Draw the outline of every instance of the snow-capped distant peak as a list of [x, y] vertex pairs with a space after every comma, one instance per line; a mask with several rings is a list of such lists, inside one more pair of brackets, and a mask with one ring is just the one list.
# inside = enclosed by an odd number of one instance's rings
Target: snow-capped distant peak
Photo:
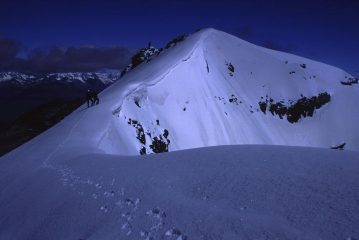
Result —
[[120, 76], [119, 72], [102, 72], [98, 73], [94, 72], [84, 72], [86, 73], [79, 72], [61, 73], [57, 73], [41, 74], [31, 75], [15, 72], [0, 72], [0, 82], [13, 82], [18, 84], [25, 85], [31, 84], [36, 82], [47, 81], [54, 81], [52, 80], [63, 82], [67, 82], [69, 83], [74, 82], [78, 82], [84, 84], [90, 81], [97, 80], [101, 82], [106, 85], [108, 85], [118, 80]]
[[0, 83], [2, 82], [14, 80], [18, 82], [19, 83], [25, 83], [25, 81], [30, 80], [32, 80], [36, 78], [34, 75], [29, 75], [17, 72], [13, 72], [9, 71], [10, 72], [0, 72]]

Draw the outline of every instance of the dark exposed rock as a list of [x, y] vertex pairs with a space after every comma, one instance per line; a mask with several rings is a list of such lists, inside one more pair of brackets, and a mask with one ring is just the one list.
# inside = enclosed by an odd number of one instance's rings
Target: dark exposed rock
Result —
[[306, 68], [306, 64], [300, 64], [300, 68], [301, 66], [304, 70]]
[[[150, 147], [153, 153], [157, 153], [168, 152], [168, 149], [170, 142], [169, 138], [168, 140], [169, 135], [169, 131], [166, 129], [164, 129], [163, 133], [159, 135], [152, 138], [150, 132], [148, 131], [145, 133], [151, 138], [152, 142], [152, 144], [148, 147]], [[136, 120], [129, 118], [128, 123], [128, 124], [132, 126], [136, 129], [136, 133], [137, 135], [136, 137], [143, 146], [139, 149], [139, 153], [142, 155], [148, 154], [146, 146], [146, 138], [144, 129], [142, 125]], [[159, 124], [159, 120], [156, 120], [157, 124], [158, 126]]]
[[282, 119], [283, 117], [287, 112], [287, 108], [282, 102], [278, 102], [276, 103], [271, 103], [269, 109], [269, 110], [272, 114], [272, 115], [276, 114], [277, 115]]
[[261, 111], [265, 114], [266, 114], [267, 104], [267, 102], [259, 102], [259, 106]]
[[143, 146], [140, 150], [140, 152], [139, 150], [140, 155], [146, 155], [146, 147]]
[[121, 74], [121, 78], [122, 77], [128, 72], [135, 68], [139, 65], [144, 62], [148, 63], [153, 57], [158, 56], [161, 51], [162, 50], [157, 49], [152, 46], [148, 46], [145, 48], [143, 48], [139, 50], [136, 54], [132, 56], [131, 60], [131, 64], [126, 67], [126, 68], [122, 70]]
[[169, 138], [168, 140], [169, 133], [167, 129], [164, 129], [164, 133], [161, 135], [157, 136], [152, 139], [152, 143], [150, 146], [150, 147], [154, 153], [159, 153], [168, 152], [168, 149], [170, 142]]
[[265, 114], [269, 103], [269, 111], [274, 115], [278, 115], [282, 120], [285, 115], [288, 121], [292, 123], [298, 122], [300, 118], [304, 117], [312, 117], [315, 109], [320, 109], [324, 105], [330, 101], [331, 97], [327, 92], [318, 94], [318, 96], [314, 96], [310, 98], [305, 97], [301, 95], [303, 97], [294, 102], [294, 101], [290, 100], [288, 101], [290, 105], [286, 106], [283, 101], [277, 102], [275, 103], [271, 97], [268, 104], [268, 96], [266, 101], [260, 101], [259, 106], [262, 112]]
[[344, 150], [344, 148], [346, 144], [345, 142], [341, 144], [333, 147], [331, 147], [331, 149]]
[[189, 36], [187, 35], [183, 35], [179, 36], [173, 39], [166, 44], [165, 49], [169, 49], [168, 48], [176, 46], [178, 43], [183, 41]]
[[230, 63], [226, 66], [228, 66], [228, 70], [233, 73], [234, 71], [234, 66]]
[[181, 235], [181, 231], [177, 229], [173, 229], [172, 232], [173, 236], [174, 235], [180, 236]]
[[358, 80], [359, 82], [358, 78], [348, 78], [348, 80], [346, 81], [342, 81], [340, 82], [343, 86], [344, 85], [350, 86], [354, 84], [358, 84]]
[[169, 133], [167, 129], [164, 129], [164, 131], [163, 136], [167, 139], [169, 135]]
[[157, 153], [168, 152], [168, 145], [165, 141], [164, 142], [162, 137], [156, 137], [152, 139], [152, 145], [150, 145], [150, 147], [154, 153]]
[[128, 124], [133, 126], [136, 130], [137, 135], [136, 137], [141, 143], [145, 145], [146, 143], [146, 139], [144, 130], [142, 126], [137, 120], [133, 120], [130, 118], [128, 122]]
[[295, 71], [291, 71], [291, 72], [288, 73], [290, 74], [295, 74], [296, 72]]
[[234, 70], [234, 66], [230, 63], [226, 63], [226, 65], [229, 71], [229, 75], [232, 76], [233, 76]]
[[139, 103], [139, 100], [137, 99], [135, 99], [134, 102], [140, 109], [141, 107]]
[[159, 50], [151, 46], [150, 47], [139, 49], [141, 50], [137, 53], [131, 58], [132, 68], [134, 68], [140, 64], [145, 61], [148, 62], [151, 58], [152, 57], [157, 54]]
[[297, 122], [301, 117], [301, 116], [305, 117], [310, 116], [308, 117], [312, 117], [315, 109], [319, 109], [325, 104], [329, 102], [331, 98], [329, 94], [325, 92], [326, 93], [321, 93], [317, 96], [314, 96], [309, 99], [305, 97], [304, 97], [300, 99], [293, 105], [288, 108], [287, 117], [288, 121], [292, 123]]
[[233, 94], [232, 94], [229, 99], [230, 104], [231, 103], [235, 103], [234, 104], [238, 105], [238, 98]]

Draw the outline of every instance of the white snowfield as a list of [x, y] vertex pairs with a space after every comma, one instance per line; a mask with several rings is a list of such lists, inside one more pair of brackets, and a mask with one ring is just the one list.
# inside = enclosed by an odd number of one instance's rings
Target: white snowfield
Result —
[[82, 150], [64, 151], [59, 152], [50, 159], [51, 167], [42, 167], [44, 149], [37, 157], [31, 152], [24, 152], [21, 159], [12, 153], [0, 161], [0, 195], [0, 239], [187, 239], [280, 239], [317, 240], [358, 239], [359, 233], [359, 156], [358, 152], [308, 148], [255, 145], [243, 145], [241, 146], [226, 146], [179, 151], [171, 153], [132, 157], [82, 152]]
[[[259, 47], [214, 29], [205, 29], [190, 36], [146, 63], [141, 64], [100, 94], [100, 104], [86, 110], [85, 104], [54, 127], [6, 155], [0, 159], [0, 239], [177, 239], [295, 239], [302, 240], [359, 239], [359, 133], [358, 129], [359, 113], [355, 105], [359, 96], [358, 85], [342, 85], [354, 77], [339, 69], [303, 58]], [[308, 99], [323, 93], [330, 94], [330, 101], [315, 109], [312, 116], [301, 117], [291, 124], [285, 116], [271, 115], [270, 105], [282, 101], [283, 106], [289, 107], [304, 97]], [[156, 139], [171, 152], [144, 156], [133, 156], [157, 151]], [[328, 149], [346, 142], [344, 151]], [[265, 115], [260, 107], [259, 102], [266, 102]]]

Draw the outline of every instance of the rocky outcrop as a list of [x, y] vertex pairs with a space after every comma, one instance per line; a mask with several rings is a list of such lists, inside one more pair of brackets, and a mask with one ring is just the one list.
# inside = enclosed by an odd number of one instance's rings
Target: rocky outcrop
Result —
[[298, 122], [301, 118], [312, 117], [316, 109], [320, 109], [324, 105], [330, 102], [331, 97], [329, 93], [323, 92], [317, 96], [313, 96], [309, 98], [302, 95], [302, 97], [296, 101], [288, 100], [289, 105], [285, 105], [285, 101], [283, 100], [278, 102], [274, 102], [272, 98], [267, 97], [265, 101], [261, 101], [258, 103], [261, 111], [265, 114], [267, 110], [273, 115], [278, 115], [280, 119], [287, 118], [288, 122], [293, 123]]

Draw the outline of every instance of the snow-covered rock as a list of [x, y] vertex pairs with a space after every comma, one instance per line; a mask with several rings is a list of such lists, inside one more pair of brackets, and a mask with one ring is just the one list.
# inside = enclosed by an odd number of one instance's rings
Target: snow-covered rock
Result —
[[149, 45], [145, 48], [140, 49], [131, 59], [131, 63], [123, 69], [121, 73], [121, 77], [122, 77], [130, 71], [139, 65], [143, 63], [147, 63], [147, 62], [151, 61], [152, 58], [158, 56], [162, 50], [163, 49], [160, 50], [152, 46], [150, 42]]
[[21, 73], [15, 72], [0, 72], [0, 83], [3, 82], [10, 81], [14, 81], [18, 83], [19, 84], [25, 84], [26, 82], [27, 81], [31, 81], [35, 79], [36, 77], [33, 75], [29, 75]]

